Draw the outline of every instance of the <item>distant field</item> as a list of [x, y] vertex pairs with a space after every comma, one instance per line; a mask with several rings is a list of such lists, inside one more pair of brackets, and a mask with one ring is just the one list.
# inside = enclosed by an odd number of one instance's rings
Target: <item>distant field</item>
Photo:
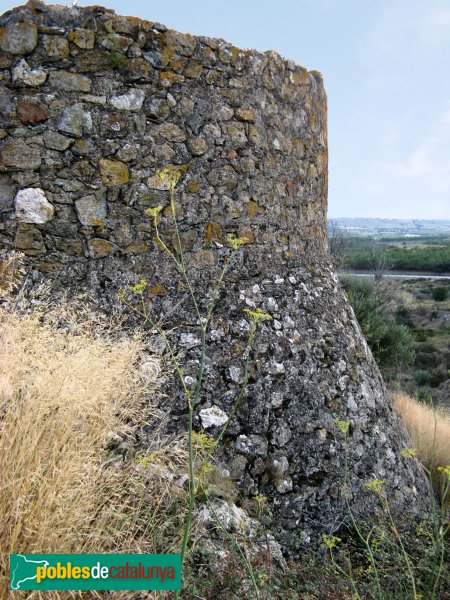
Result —
[[[330, 242], [335, 235], [334, 243], [338, 253], [334, 256], [338, 269], [345, 271], [364, 271], [369, 273], [388, 274], [390, 270], [406, 274], [411, 273], [411, 278], [383, 278], [378, 293], [381, 304], [381, 311], [391, 314], [396, 324], [406, 326], [413, 337], [412, 347], [414, 358], [412, 365], [396, 368], [391, 364], [381, 365], [385, 380], [423, 401], [440, 405], [450, 412], [450, 281], [442, 279], [414, 279], [413, 273], [420, 274], [450, 275], [450, 222], [435, 222], [427, 231], [423, 222], [393, 222], [386, 220], [343, 220], [336, 226], [330, 228]], [[397, 231], [388, 231], [395, 225]]]
[[340, 279], [347, 293], [363, 332], [386, 382], [396, 391], [400, 390], [421, 401], [440, 406], [450, 413], [450, 280], [423, 278], [383, 278], [379, 281], [356, 275], [342, 274]]
[[329, 224], [334, 225], [352, 235], [371, 235], [398, 236], [403, 235], [412, 236], [417, 235], [421, 236], [447, 234], [447, 236], [450, 232], [450, 219], [431, 220], [415, 219], [394, 219], [372, 218], [329, 218]]
[[414, 344], [415, 358], [412, 366], [397, 372], [393, 370], [385, 374], [386, 378], [399, 384], [400, 388], [407, 391], [412, 395], [424, 401], [432, 400], [434, 404], [444, 407], [450, 412], [450, 283], [428, 280], [404, 279], [402, 280], [386, 280], [383, 284], [387, 298], [386, 309], [395, 316], [396, 322], [406, 325], [414, 335]]
[[384, 254], [384, 259], [387, 270], [424, 272], [435, 273], [450, 273], [450, 233], [422, 235], [417, 234], [413, 237], [386, 235], [352, 235], [345, 231], [338, 231], [342, 237], [343, 267], [347, 269], [360, 270], [369, 270], [373, 268], [374, 252]]
[[[413, 271], [419, 272], [450, 273], [450, 241], [445, 244], [434, 245], [423, 243], [420, 246], [416, 241], [412, 242], [403, 242], [396, 244], [392, 242], [387, 242], [379, 239], [376, 243], [378, 248], [384, 250], [387, 267], [394, 270]], [[365, 269], [370, 270], [372, 265], [372, 254], [370, 249], [359, 249], [358, 246], [364, 246], [367, 244], [360, 244], [356, 240], [353, 244], [353, 249], [349, 248], [346, 253], [345, 266], [352, 269]]]

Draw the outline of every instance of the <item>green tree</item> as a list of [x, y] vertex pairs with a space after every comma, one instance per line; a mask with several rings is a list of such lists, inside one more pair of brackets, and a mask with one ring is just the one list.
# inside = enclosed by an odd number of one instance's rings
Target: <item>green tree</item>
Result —
[[394, 366], [411, 365], [414, 361], [413, 336], [407, 326], [396, 323], [395, 318], [386, 312], [377, 296], [374, 282], [369, 278], [353, 276], [342, 276], [341, 282], [345, 289], [356, 316], [376, 361], [380, 367], [386, 369]]

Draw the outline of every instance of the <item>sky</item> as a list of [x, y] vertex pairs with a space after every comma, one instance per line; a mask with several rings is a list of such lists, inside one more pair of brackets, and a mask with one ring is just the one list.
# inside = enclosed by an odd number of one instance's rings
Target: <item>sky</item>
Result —
[[[194, 0], [135, 1], [115, 0], [78, 0], [78, 6], [102, 4], [121, 14], [139, 16], [183, 32], [223, 38], [239, 47], [276, 51], [310, 70], [317, 69], [323, 74], [328, 97], [329, 122], [329, 217], [373, 217], [429, 219], [450, 219], [450, 0], [229, 0], [217, 2]], [[16, 0], [0, 0], [0, 13], [21, 3]], [[51, 2], [68, 5], [73, 2]]]

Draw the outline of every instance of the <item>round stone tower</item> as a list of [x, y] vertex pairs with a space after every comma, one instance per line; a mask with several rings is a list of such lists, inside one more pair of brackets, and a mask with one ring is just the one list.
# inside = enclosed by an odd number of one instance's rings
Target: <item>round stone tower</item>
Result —
[[[215, 282], [231, 251], [226, 238], [231, 234], [246, 240], [233, 259], [218, 298], [208, 334], [203, 394], [195, 413], [195, 426], [218, 435], [211, 414], [230, 415], [244, 378], [244, 357], [251, 319], [244, 309], [261, 309], [272, 317], [259, 325], [252, 351], [248, 385], [216, 455], [245, 496], [264, 493], [272, 506], [276, 535], [287, 551], [294, 553], [304, 544], [318, 540], [322, 532], [334, 531], [346, 516], [342, 496], [345, 456], [344, 436], [335, 422], [349, 422], [348, 484], [356, 511], [370, 514], [371, 501], [362, 484], [371, 479], [386, 479], [389, 498], [396, 509], [419, 505], [426, 494], [426, 482], [418, 467], [399, 453], [409, 444], [376, 366], [327, 255], [327, 100], [321, 76], [271, 52], [243, 51], [222, 40], [177, 33], [160, 24], [117, 15], [109, 9], [51, 6], [35, 0], [0, 17], [0, 176], [1, 246], [24, 252], [34, 280], [49, 279], [55, 292], [87, 290], [98, 296], [106, 310], [118, 303], [117, 290], [145, 278], [149, 283], [144, 296], [153, 315], [161, 319], [180, 355], [187, 378], [195, 374], [201, 350], [198, 323], [182, 276], [157, 239], [154, 222], [144, 212], [151, 207], [164, 206], [158, 217], [160, 236], [168, 246], [183, 249], [187, 270], [201, 310], [205, 311]], [[185, 427], [186, 402], [176, 380], [166, 386], [173, 430]], [[176, 239], [168, 187], [156, 173], [167, 166], [177, 166], [182, 176], [174, 192], [180, 243]]]

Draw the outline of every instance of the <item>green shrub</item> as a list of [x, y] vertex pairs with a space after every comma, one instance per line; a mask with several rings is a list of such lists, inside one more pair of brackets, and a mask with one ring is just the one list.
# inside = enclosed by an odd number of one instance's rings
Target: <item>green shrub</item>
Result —
[[426, 369], [431, 368], [435, 366], [437, 362], [436, 356], [431, 353], [417, 351], [415, 358], [415, 366], [419, 369]]
[[[400, 248], [396, 247], [387, 247], [384, 253], [386, 263], [395, 270], [414, 271], [448, 272], [450, 269], [450, 245], [437, 245], [426, 247]], [[348, 266], [355, 269], [372, 269], [372, 260], [374, 249], [378, 246], [374, 245], [370, 248], [365, 248], [349, 257], [347, 261]]]
[[434, 369], [430, 374], [430, 380], [429, 385], [434, 388], [439, 387], [441, 383], [445, 382], [447, 379], [447, 374], [444, 370]]
[[428, 336], [427, 331], [426, 329], [420, 327], [416, 327], [414, 331], [415, 338], [417, 342], [425, 342]]
[[376, 295], [374, 283], [371, 279], [352, 276], [343, 276], [341, 280], [362, 330], [369, 344], [375, 359], [380, 367], [389, 367], [401, 365], [409, 365], [414, 362], [413, 335], [406, 325], [396, 323], [394, 317], [385, 311]]
[[396, 311], [395, 316], [397, 322], [403, 324], [410, 326], [412, 323], [411, 316], [407, 308], [403, 305], [399, 305]]
[[428, 370], [419, 370], [414, 373], [414, 380], [417, 386], [424, 387], [422, 386], [429, 385], [431, 379], [431, 375]]
[[419, 305], [417, 309], [417, 313], [418, 315], [423, 317], [427, 315], [428, 311], [427, 307], [425, 305], [421, 304], [422, 305]]
[[431, 395], [427, 389], [425, 388], [417, 388], [414, 393], [414, 398], [418, 400], [420, 402], [427, 405], [432, 406], [433, 406], [433, 399]]
[[440, 302], [447, 300], [448, 296], [448, 288], [443, 286], [441, 286], [433, 288], [432, 292], [431, 292], [433, 300]]
[[[421, 352], [430, 354], [434, 353], [439, 352], [439, 350], [434, 344], [430, 343], [422, 343], [418, 349]], [[426, 329], [424, 331], [428, 333]]]

